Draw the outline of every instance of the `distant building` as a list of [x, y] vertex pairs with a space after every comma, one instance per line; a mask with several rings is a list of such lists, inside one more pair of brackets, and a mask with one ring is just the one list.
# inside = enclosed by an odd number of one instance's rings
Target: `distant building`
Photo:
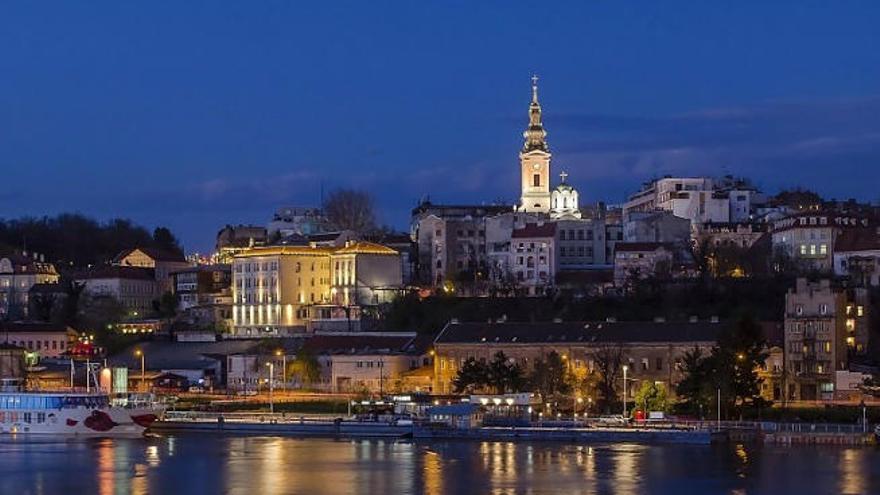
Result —
[[834, 273], [838, 276], [848, 276], [857, 284], [864, 286], [880, 286], [880, 227], [870, 229], [850, 229], [842, 231], [838, 239], [833, 255]]
[[464, 272], [474, 272], [487, 269], [486, 237], [487, 219], [498, 214], [512, 211], [512, 206], [495, 205], [487, 206], [447, 205], [435, 205], [429, 202], [423, 202], [412, 211], [412, 230], [418, 246], [418, 279], [423, 283], [435, 286], [442, 286], [445, 281], [458, 279]]
[[624, 242], [617, 244], [615, 253], [614, 274], [615, 285], [621, 287], [650, 277], [671, 278], [675, 270], [675, 254], [676, 248], [671, 243], [643, 242]]
[[[269, 362], [274, 364], [275, 375], [272, 380], [277, 391], [280, 387], [296, 389], [304, 387], [328, 392], [354, 394], [367, 393], [430, 392], [430, 378], [426, 387], [418, 385], [422, 380], [414, 382], [411, 377], [416, 372], [433, 369], [432, 357], [428, 351], [432, 339], [405, 332], [357, 332], [353, 333], [321, 333], [294, 339], [279, 339], [279, 347], [274, 351], [259, 353], [257, 348], [228, 357], [228, 370], [227, 381], [230, 391], [265, 389], [270, 370], [264, 363]], [[314, 357], [320, 372], [319, 378], [316, 382], [304, 384], [298, 375], [281, 373], [285, 361], [291, 364], [300, 354]]]
[[[453, 393], [453, 381], [462, 365], [470, 358], [489, 362], [499, 350], [524, 370], [532, 370], [537, 359], [544, 359], [553, 350], [561, 356], [572, 374], [582, 378], [597, 372], [594, 353], [605, 349], [611, 352], [620, 352], [624, 363], [629, 365], [629, 378], [665, 383], [669, 392], [674, 393], [674, 386], [682, 377], [681, 365], [684, 354], [696, 348], [702, 349], [705, 355], [716, 342], [724, 326], [720, 323], [702, 322], [549, 322], [535, 323], [515, 322], [493, 323], [460, 323], [452, 321], [443, 329], [434, 342], [434, 394]], [[635, 392], [633, 386], [628, 394], [631, 398]]]
[[691, 223], [688, 219], [676, 216], [670, 211], [664, 210], [647, 211], [634, 211], [630, 213], [624, 223], [624, 241], [631, 242], [688, 243], [691, 237]]
[[846, 300], [844, 292], [833, 289], [828, 279], [815, 283], [799, 278], [794, 289], [787, 292], [785, 306], [785, 356], [787, 380], [786, 394], [787, 400], [807, 400], [832, 399], [834, 395], [834, 383], [835, 371], [847, 370], [847, 338], [854, 344], [854, 336], [848, 336], [846, 326]]
[[122, 252], [112, 261], [115, 266], [148, 268], [152, 269], [158, 286], [157, 290], [161, 293], [173, 291], [172, 273], [192, 266], [182, 254], [153, 248], [133, 248]]
[[393, 299], [402, 287], [400, 255], [390, 248], [372, 243], [351, 241], [341, 248], [325, 247], [286, 246], [248, 249], [235, 256], [233, 263], [233, 334], [240, 337], [280, 336], [304, 332], [308, 326], [313, 330], [324, 324], [348, 330], [353, 315], [358, 316], [364, 308], [374, 307]]
[[231, 297], [231, 265], [203, 265], [184, 269], [176, 271], [171, 274], [173, 281], [173, 291], [179, 302], [178, 310], [183, 311], [195, 306], [215, 303], [217, 297], [226, 295]]
[[217, 233], [215, 249], [216, 249], [216, 263], [230, 264], [234, 255], [247, 249], [266, 245], [268, 240], [268, 234], [266, 228], [260, 226], [248, 225], [226, 225]]
[[72, 328], [62, 325], [47, 323], [15, 322], [0, 322], [0, 341], [24, 348], [29, 352], [35, 353], [40, 357], [59, 357], [72, 348], [76, 341], [78, 334]]
[[38, 255], [13, 254], [0, 259], [0, 318], [22, 319], [29, 316], [30, 290], [35, 284], [57, 284], [60, 277], [54, 265], [45, 261], [43, 257]]
[[666, 177], [645, 184], [642, 190], [632, 195], [624, 206], [624, 215], [628, 216], [633, 212], [652, 212], [656, 210], [664, 210], [671, 211], [675, 216], [688, 219], [692, 224], [700, 224], [709, 222], [726, 223], [730, 221], [730, 202], [729, 193], [721, 193], [716, 190], [712, 179], [703, 177], [678, 178]]
[[832, 272], [834, 268], [834, 255], [838, 237], [847, 230], [862, 229], [874, 227], [870, 218], [827, 212], [809, 210], [786, 217], [774, 222], [772, 229], [772, 244], [775, 252], [786, 256], [795, 261], [801, 269]]
[[327, 221], [320, 208], [292, 206], [287, 206], [278, 209], [273, 216], [272, 221], [269, 222], [266, 228], [267, 233], [270, 237], [276, 234], [281, 237], [289, 236], [294, 234], [307, 236], [318, 233], [323, 231]]
[[159, 297], [158, 286], [153, 268], [147, 268], [132, 266], [104, 266], [91, 269], [76, 276], [76, 282], [84, 284], [83, 294], [93, 298], [108, 297], [115, 299], [127, 310], [129, 318], [140, 318], [153, 312], [153, 301]]
[[520, 229], [513, 230], [511, 241], [511, 256], [513, 260], [511, 264], [515, 279], [519, 287], [525, 290], [527, 295], [535, 296], [544, 294], [554, 285], [557, 266], [555, 245], [556, 231], [556, 223], [541, 223], [528, 224]]

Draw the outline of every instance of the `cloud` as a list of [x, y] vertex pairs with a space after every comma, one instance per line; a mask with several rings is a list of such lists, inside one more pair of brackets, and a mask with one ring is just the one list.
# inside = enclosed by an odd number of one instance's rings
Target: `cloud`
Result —
[[815, 187], [830, 194], [846, 194], [871, 200], [877, 195], [870, 185], [880, 181], [880, 96], [856, 99], [841, 99], [810, 102], [789, 102], [773, 101], [749, 106], [707, 109], [662, 117], [638, 117], [585, 114], [569, 114], [554, 117], [556, 156], [567, 164], [575, 180], [580, 175], [593, 180], [630, 180], [629, 192], [635, 189], [641, 181], [665, 174], [731, 174], [751, 177], [770, 186], [784, 186], [818, 178], [824, 171], [831, 180], [819, 180]]

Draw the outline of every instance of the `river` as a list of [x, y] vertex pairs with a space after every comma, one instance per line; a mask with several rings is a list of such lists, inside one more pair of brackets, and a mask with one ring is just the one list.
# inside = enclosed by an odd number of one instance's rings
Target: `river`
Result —
[[140, 439], [46, 439], [0, 436], [0, 494], [116, 495], [121, 494], [361, 494], [555, 494], [650, 493], [682, 495], [691, 493], [786, 494], [880, 493], [880, 449], [871, 448], [644, 445], [579, 445], [548, 443], [442, 442], [306, 439], [246, 436], [173, 435]]

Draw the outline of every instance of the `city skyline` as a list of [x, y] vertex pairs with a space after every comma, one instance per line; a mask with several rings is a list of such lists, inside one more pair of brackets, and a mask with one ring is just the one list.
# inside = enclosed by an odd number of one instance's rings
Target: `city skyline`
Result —
[[224, 223], [266, 223], [277, 206], [319, 204], [321, 188], [360, 187], [375, 195], [381, 221], [402, 229], [420, 197], [451, 203], [514, 202], [519, 192], [517, 154], [527, 119], [530, 75], [537, 72], [555, 172], [565, 170], [586, 204], [598, 201], [620, 203], [644, 181], [660, 175], [744, 175], [769, 192], [785, 187], [809, 187], [829, 197], [877, 201], [878, 162], [880, 57], [873, 25], [879, 7], [866, 2], [847, 9], [784, 3], [762, 7], [661, 9], [645, 3], [631, 6], [567, 6], [533, 13], [523, 5], [503, 11], [490, 7], [376, 8], [356, 5], [300, 11], [286, 4], [267, 4], [239, 10], [235, 5], [177, 6], [142, 13], [134, 6], [5, 6], [0, 39], [8, 51], [9, 76], [0, 81], [0, 147], [9, 187], [0, 194], [4, 218], [78, 211], [104, 219], [123, 215], [145, 225], [169, 225], [190, 250], [206, 251]]

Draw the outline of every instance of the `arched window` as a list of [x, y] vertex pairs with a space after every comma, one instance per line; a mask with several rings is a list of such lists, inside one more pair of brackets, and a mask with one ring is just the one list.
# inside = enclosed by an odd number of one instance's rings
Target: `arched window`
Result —
[[533, 186], [536, 187], [540, 187], [540, 174], [534, 174], [533, 179]]

